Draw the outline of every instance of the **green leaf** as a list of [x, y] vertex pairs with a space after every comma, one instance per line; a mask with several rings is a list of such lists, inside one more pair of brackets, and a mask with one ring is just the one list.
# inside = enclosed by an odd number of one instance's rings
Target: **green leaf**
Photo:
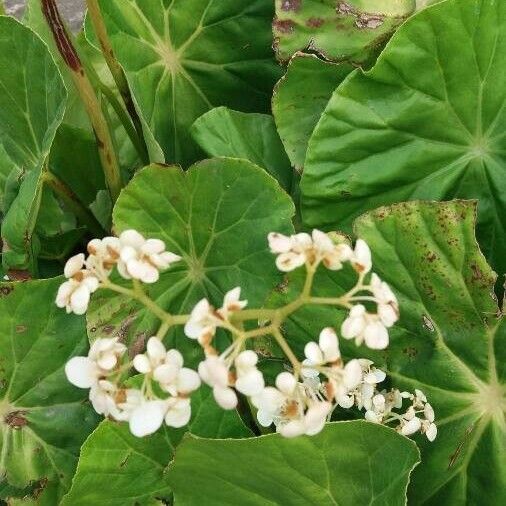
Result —
[[412, 504], [469, 504], [494, 505], [506, 502], [506, 463], [502, 457], [506, 451], [506, 330], [493, 291], [495, 276], [477, 247], [474, 231], [476, 205], [459, 201], [441, 204], [409, 203], [379, 209], [359, 219], [355, 226], [356, 233], [372, 245], [375, 270], [395, 291], [399, 298], [401, 318], [387, 355], [387, 367], [395, 385], [401, 388], [418, 388], [424, 391], [435, 410], [439, 433], [435, 443], [421, 442], [422, 464], [415, 472], [410, 490]]
[[243, 113], [220, 107], [212, 110], [200, 117], [193, 125], [191, 129], [192, 137], [209, 156], [224, 156], [246, 159], [265, 169], [280, 182], [283, 188], [289, 191], [292, 183], [293, 171], [278, 134], [272, 116], [258, 113]]
[[352, 65], [344, 63], [336, 64], [322, 60], [315, 55], [298, 53], [291, 59], [285, 75], [278, 83], [275, 88], [272, 102], [273, 114], [279, 134], [291, 161], [297, 170], [301, 171], [303, 167], [309, 139], [334, 90], [354, 68]]
[[400, 23], [415, 10], [415, 0], [350, 0], [346, 1], [326, 0], [275, 0], [276, 8], [276, 17], [273, 24], [274, 45], [278, 58], [285, 63], [298, 51], [306, 51], [315, 52], [327, 60], [333, 61], [349, 60], [356, 63], [363, 63], [374, 55]]
[[24, 170], [30, 170], [41, 167], [43, 160], [47, 157], [56, 131], [63, 117], [66, 99], [66, 93], [61, 76], [46, 47], [37, 35], [11, 17], [0, 17], [0, 143], [13, 162]]
[[359, 421], [328, 424], [324, 431], [313, 437], [302, 437], [294, 439], [285, 439], [276, 434], [243, 440], [213, 440], [187, 437], [177, 450], [176, 457], [169, 468], [168, 479], [173, 488], [176, 504], [183, 505], [204, 504], [208, 505], [241, 504], [252, 506], [270, 504], [289, 506], [314, 504], [323, 505], [351, 505], [364, 504], [398, 506], [405, 504], [405, 496], [411, 470], [419, 462], [419, 454], [414, 443], [384, 427]]
[[[88, 439], [83, 446], [78, 468], [70, 491], [60, 506], [86, 506], [92, 504], [96, 506], [132, 506], [140, 504], [149, 504], [157, 498], [170, 498], [170, 487], [166, 472], [166, 467], [172, 459], [176, 448], [184, 434], [185, 429], [177, 430], [165, 427], [159, 432], [149, 437], [140, 439], [130, 433], [127, 424], [120, 424], [105, 420]], [[235, 411], [226, 411], [217, 406], [209, 388], [203, 387], [192, 396], [192, 419], [189, 428], [193, 433], [204, 437], [237, 438], [250, 436], [251, 432], [244, 426]]]
[[80, 446], [95, 425], [97, 419], [90, 407], [85, 403], [86, 392], [71, 386], [65, 378], [64, 365], [71, 356], [85, 352], [87, 345], [84, 319], [66, 314], [52, 303], [62, 279], [58, 278], [53, 280], [21, 283], [1, 283], [0, 291], [0, 475], [5, 476], [8, 484], [16, 488], [25, 488], [35, 481], [44, 480], [44, 487], [56, 487], [60, 496], [68, 489], [76, 466]]
[[[346, 358], [367, 357], [386, 370], [392, 386], [405, 390], [421, 389], [435, 408], [438, 438], [431, 444], [422, 436], [414, 436], [422, 451], [422, 463], [415, 471], [411, 481], [409, 504], [465, 504], [496, 505], [505, 502], [506, 478], [506, 464], [501, 456], [506, 452], [506, 337], [505, 324], [493, 292], [495, 276], [478, 248], [474, 234], [476, 203], [457, 201], [447, 203], [412, 202], [381, 208], [358, 219], [355, 227], [356, 235], [366, 240], [372, 248], [374, 271], [392, 287], [400, 302], [400, 321], [390, 329], [390, 346], [386, 351], [374, 352], [362, 346], [357, 348], [352, 341], [340, 339], [341, 349]], [[315, 340], [323, 327], [330, 326], [339, 329], [346, 313], [329, 307], [308, 306], [293, 315], [283, 326], [284, 334], [297, 354], [302, 357], [304, 346], [309, 340]], [[320, 269], [314, 284], [314, 296], [338, 297], [352, 286], [357, 276], [345, 270], [334, 273]], [[296, 271], [283, 285], [283, 294], [278, 294], [277, 306], [287, 302], [299, 293], [304, 276]], [[336, 409], [336, 415], [341, 417], [346, 414]]]
[[[207, 297], [214, 304], [222, 304], [224, 292], [241, 285], [243, 297], [247, 298], [251, 306], [260, 306], [280, 278], [267, 244], [267, 234], [271, 231], [293, 233], [291, 221], [294, 211], [293, 203], [273, 178], [260, 168], [245, 160], [217, 158], [198, 163], [185, 172], [176, 167], [150, 166], [138, 172], [120, 196], [113, 212], [115, 233], [131, 228], [139, 230], [143, 235], [164, 240], [169, 250], [182, 256], [183, 260], [161, 275], [160, 281], [148, 289], [151, 297], [166, 310], [179, 314], [189, 312], [200, 298]], [[157, 329], [155, 319], [138, 308], [134, 300], [99, 291], [94, 297], [88, 319], [90, 338], [117, 332], [130, 335], [130, 340], [142, 339]], [[198, 346], [178, 331], [171, 338], [177, 340], [177, 347], [186, 350], [185, 361], [195, 360], [201, 353]]]
[[201, 152], [189, 135], [189, 127], [201, 115], [214, 107], [224, 105], [249, 112], [268, 112], [271, 90], [280, 72], [272, 58], [270, 22], [273, 14], [272, 2], [264, 0], [182, 0], [151, 2], [136, 0], [104, 0], [100, 2], [116, 56], [125, 70], [135, 100], [142, 117], [162, 149], [168, 162], [190, 163], [200, 157]]
[[506, 66], [506, 3], [487, 0], [449, 0], [423, 10], [406, 22], [396, 33], [372, 70], [366, 73], [357, 70], [336, 90], [310, 141], [302, 183], [302, 217], [308, 226], [349, 230], [355, 217], [382, 204], [419, 199], [448, 200], [454, 198], [479, 198], [478, 237], [485, 254], [495, 268], [501, 273], [506, 271], [505, 225], [506, 205], [506, 187], [505, 138], [506, 116], [504, 82]]
[[15, 165], [6, 152], [1, 143], [0, 145], [0, 211], [3, 210], [6, 202], [5, 200], [6, 186], [8, 184], [8, 180], [11, 173], [17, 169]]

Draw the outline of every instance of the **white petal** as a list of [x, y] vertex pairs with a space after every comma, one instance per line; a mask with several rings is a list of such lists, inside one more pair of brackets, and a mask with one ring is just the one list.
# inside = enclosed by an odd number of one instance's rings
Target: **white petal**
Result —
[[323, 352], [324, 356], [326, 362], [334, 362], [340, 358], [340, 353], [338, 339], [334, 329], [327, 327], [322, 330], [319, 337], [319, 346]]
[[162, 364], [154, 369], [153, 374], [153, 378], [158, 382], [163, 385], [170, 385], [175, 382], [180, 371], [180, 367], [173, 364]]
[[56, 305], [60, 308], [64, 308], [69, 303], [70, 297], [75, 287], [75, 282], [71, 280], [65, 282], [59, 287], [55, 301]]
[[398, 315], [395, 309], [389, 304], [379, 304], [378, 307], [378, 315], [382, 322], [386, 327], [390, 327], [394, 325], [394, 324], [398, 319]]
[[305, 346], [304, 353], [307, 358], [311, 363], [315, 365], [319, 365], [324, 363], [324, 359], [322, 351], [319, 346], [316, 342], [308, 342]]
[[196, 390], [200, 387], [201, 383], [201, 379], [197, 372], [191, 369], [187, 368], [182, 368], [179, 373], [177, 380], [176, 387], [178, 391], [182, 394], [188, 394]]
[[148, 239], [140, 248], [141, 252], [148, 255], [157, 254], [162, 253], [165, 249], [165, 244], [162, 240], [156, 239]]
[[162, 425], [166, 411], [166, 404], [162, 401], [150, 401], [142, 404], [132, 411], [129, 422], [130, 432], [137, 437], [144, 437], [157, 431]]
[[259, 410], [270, 413], [272, 418], [273, 413], [277, 412], [283, 404], [285, 402], [286, 398], [279, 390], [273, 387], [265, 387], [262, 392], [255, 396], [252, 396], [251, 400], [253, 405]]
[[139, 373], [144, 374], [151, 372], [151, 363], [147, 357], [143, 354], [139, 354], [134, 357], [133, 361], [133, 365], [134, 367]]
[[167, 352], [166, 357], [165, 359], [166, 363], [173, 365], [176, 367], [180, 368], [184, 365], [184, 360], [182, 355], [178, 350], [172, 349], [168, 351]]
[[286, 236], [282, 234], [272, 232], [268, 234], [268, 240], [270, 249], [272, 253], [276, 254], [288, 252], [292, 247], [292, 241], [291, 237]]
[[435, 415], [434, 411], [432, 407], [428, 402], [424, 407], [424, 415], [427, 420], [432, 423], [433, 421], [434, 423]]
[[366, 273], [370, 271], [372, 266], [371, 252], [366, 242], [361, 239], [358, 239], [355, 246], [354, 255], [354, 263], [359, 271], [363, 273]]
[[293, 438], [301, 435], [305, 433], [306, 429], [305, 423], [301, 420], [295, 420], [289, 422], [285, 424], [279, 425], [276, 430], [283, 436], [287, 438]]
[[97, 361], [98, 366], [103, 369], [107, 371], [109, 371], [113, 369], [117, 364], [117, 358], [116, 354], [112, 352], [108, 352], [101, 355]]
[[276, 259], [276, 265], [278, 269], [283, 272], [289, 272], [305, 264], [306, 260], [306, 255], [289, 252], [278, 255]]
[[146, 349], [147, 353], [150, 359], [159, 362], [164, 360], [166, 356], [166, 349], [164, 345], [160, 339], [156, 337], [152, 337], [148, 340]]
[[426, 432], [426, 436], [429, 441], [432, 442], [434, 441], [437, 435], [437, 428], [436, 424], [433, 423], [432, 422]]
[[408, 436], [413, 434], [420, 430], [421, 426], [421, 421], [419, 418], [415, 417], [409, 421], [402, 427], [401, 432], [403, 435]]
[[224, 409], [228, 410], [233, 409], [237, 406], [238, 401], [237, 396], [234, 390], [230, 388], [226, 387], [226, 388], [215, 387], [213, 390], [213, 394], [217, 403]]
[[341, 396], [337, 399], [338, 403], [342, 408], [347, 409], [351, 408], [354, 404], [354, 398], [351, 396], [346, 396], [348, 395], [344, 396]]
[[257, 355], [254, 351], [250, 350], [245, 350], [238, 355], [235, 360], [235, 364], [236, 368], [241, 369], [248, 369], [256, 366], [258, 359]]
[[68, 259], [65, 265], [64, 270], [64, 274], [66, 278], [71, 278], [76, 274], [84, 267], [85, 256], [82, 252]]
[[235, 387], [237, 390], [245, 395], [250, 396], [258, 395], [264, 388], [265, 384], [263, 376], [261, 372], [257, 369], [254, 369], [245, 375], [241, 376], [236, 380]]
[[80, 388], [91, 388], [92, 385], [96, 383], [98, 375], [98, 370], [95, 362], [86, 357], [77, 356], [70, 359], [65, 366], [65, 373], [70, 383]]
[[269, 427], [273, 422], [273, 417], [272, 412], [261, 409], [257, 411], [257, 419], [261, 426], [264, 427]]
[[306, 434], [313, 435], [321, 431], [326, 419], [332, 408], [332, 404], [328, 402], [318, 402], [310, 406], [305, 415], [306, 430]]
[[144, 264], [144, 272], [141, 278], [138, 278], [144, 283], [151, 284], [156, 283], [159, 279], [160, 274], [159, 273], [158, 269], [149, 264], [145, 263]]
[[346, 318], [341, 327], [341, 333], [344, 338], [349, 339], [353, 338], [361, 334], [365, 327], [366, 323], [365, 321], [366, 309], [363, 305], [359, 304], [353, 307], [350, 311], [348, 318]]
[[70, 306], [73, 312], [78, 315], [82, 315], [86, 313], [90, 299], [90, 293], [89, 289], [85, 286], [81, 285], [73, 292], [70, 298]]
[[277, 377], [275, 382], [278, 389], [284, 394], [288, 396], [292, 395], [297, 385], [297, 381], [294, 375], [288, 372], [281, 372]]
[[167, 413], [165, 416], [165, 422], [169, 427], [179, 428], [187, 425], [190, 420], [191, 416], [191, 404], [189, 399], [178, 399], [176, 403], [168, 409]]
[[365, 342], [368, 347], [372, 349], [384, 349], [389, 345], [389, 340], [388, 331], [382, 323], [378, 321], [372, 321], [374, 322], [369, 322], [364, 330], [364, 336]]
[[130, 246], [134, 248], [140, 248], [145, 242], [145, 238], [138, 232], [134, 230], [126, 230], [120, 234], [119, 239], [123, 246]]
[[361, 383], [363, 375], [362, 369], [360, 364], [357, 359], [352, 359], [345, 365], [344, 369], [344, 373], [343, 380], [345, 385], [349, 390], [353, 390], [355, 388]]

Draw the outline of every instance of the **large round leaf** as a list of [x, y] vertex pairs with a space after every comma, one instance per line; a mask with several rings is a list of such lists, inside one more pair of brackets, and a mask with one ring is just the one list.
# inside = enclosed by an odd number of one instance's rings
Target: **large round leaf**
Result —
[[97, 422], [97, 418], [85, 400], [87, 393], [70, 385], [64, 376], [64, 365], [70, 357], [85, 352], [87, 343], [84, 319], [67, 314], [55, 306], [53, 302], [60, 279], [48, 281], [35, 281], [22, 284], [2, 283], [0, 289], [0, 473], [11, 486], [22, 489], [36, 481], [42, 483], [35, 488], [53, 488], [54, 495], [61, 496], [69, 487], [77, 462], [80, 446]]
[[179, 447], [175, 459], [169, 468], [168, 481], [172, 486], [176, 503], [182, 505], [205, 504], [211, 506], [238, 504], [252, 506], [262, 506], [266, 504], [289, 506], [318, 505], [358, 505], [362, 504], [400, 506], [406, 504], [406, 491], [411, 471], [420, 458], [414, 443], [387, 428], [363, 422], [342, 422], [327, 425], [323, 432], [315, 436], [286, 439], [277, 434], [244, 440], [212, 440], [187, 437]]
[[383, 204], [422, 198], [444, 200], [456, 197], [479, 199], [478, 236], [486, 255], [500, 272], [506, 271], [505, 225], [506, 205], [506, 135], [505, 81], [506, 63], [506, 3], [492, 0], [449, 0], [423, 10], [405, 23], [396, 33], [370, 72], [355, 71], [336, 91], [310, 141], [302, 183], [304, 220], [310, 226], [350, 228], [353, 219], [365, 211]]
[[201, 152], [191, 138], [188, 129], [197, 118], [215, 106], [226, 105], [235, 109], [264, 112], [268, 110], [270, 95], [279, 71], [272, 58], [270, 24], [273, 14], [273, 6], [271, 0], [162, 0], [158, 1], [132, 0], [101, 0], [101, 6], [116, 55], [124, 68], [141, 115], [164, 152], [166, 161], [188, 163], [196, 160]]
[[[272, 256], [268, 249], [267, 235], [271, 230], [289, 233], [293, 230], [291, 221], [294, 211], [293, 203], [277, 182], [262, 169], [245, 160], [218, 158], [198, 163], [185, 172], [176, 167], [151, 166], [140, 171], [121, 194], [113, 213], [114, 228], [117, 233], [134, 227], [147, 237], [156, 237], [165, 241], [168, 249], [182, 256], [183, 260], [161, 276], [160, 281], [149, 288], [150, 295], [165, 309], [177, 314], [188, 313], [200, 298], [207, 297], [215, 304], [221, 304], [225, 292], [237, 286], [242, 287], [242, 296], [249, 300], [250, 305], [259, 307], [280, 278]], [[143, 337], [142, 333], [156, 331], [156, 320], [136, 306], [132, 300], [99, 292], [94, 299], [93, 310], [89, 315], [90, 337], [118, 332], [133, 334], [132, 339]], [[194, 342], [183, 336], [177, 347], [189, 346], [187, 360], [199, 351]]]
[[[415, 470], [410, 488], [410, 504], [472, 504], [489, 505], [502, 504], [506, 499], [506, 464], [503, 457], [506, 450], [506, 336], [505, 325], [493, 293], [495, 276], [478, 249], [474, 233], [475, 207], [471, 202], [438, 203], [413, 202], [381, 208], [357, 220], [355, 228], [357, 236], [366, 240], [372, 248], [374, 269], [395, 291], [400, 303], [400, 320], [392, 329], [389, 349], [375, 353], [362, 346], [358, 348], [351, 342], [341, 339], [343, 354], [348, 357], [367, 357], [386, 370], [393, 386], [412, 391], [417, 388], [425, 392], [436, 413], [438, 438], [431, 444], [421, 435], [415, 437], [422, 451], [422, 464]], [[283, 328], [293, 347], [301, 353], [306, 342], [315, 338], [324, 326], [339, 328], [345, 313], [331, 308], [309, 306], [295, 314]], [[346, 271], [335, 273], [323, 270], [315, 281], [315, 295], [335, 297], [344, 291], [350, 280]], [[285, 285], [289, 295], [298, 290], [299, 279], [292, 279]]]

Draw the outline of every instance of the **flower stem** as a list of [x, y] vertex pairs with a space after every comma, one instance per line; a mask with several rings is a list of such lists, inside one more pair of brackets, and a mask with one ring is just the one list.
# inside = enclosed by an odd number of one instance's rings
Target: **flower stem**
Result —
[[99, 100], [82, 64], [81, 60], [63, 23], [55, 0], [41, 0], [42, 10], [53, 35], [55, 42], [62, 57], [70, 72], [72, 78], [90, 119], [96, 137], [100, 159], [111, 198], [114, 203], [119, 195], [122, 185], [119, 165], [111, 133], [105, 117], [102, 111]]
[[[114, 53], [98, 1], [99, 0], [86, 0], [88, 12], [92, 24], [102, 49], [102, 53], [120, 93], [134, 128], [134, 132], [126, 126], [125, 117], [120, 117], [141, 158], [144, 163], [149, 163], [149, 158], [147, 148], [145, 141], [141, 122], [133, 101], [129, 86], [123, 69], [115, 57]], [[119, 112], [111, 101], [111, 103], [119, 116]], [[132, 136], [135, 131], [134, 137]], [[108, 96], [110, 102], [110, 97]]]
[[104, 234], [104, 230], [101, 225], [89, 209], [81, 202], [77, 196], [67, 185], [51, 172], [45, 170], [44, 175], [44, 181], [62, 200], [71, 212], [73, 212], [77, 218], [79, 222], [86, 226], [91, 233], [100, 238]]
[[287, 357], [290, 361], [294, 370], [294, 374], [297, 379], [301, 368], [301, 364], [296, 357], [288, 343], [281, 333], [281, 331], [277, 328], [273, 330], [272, 334], [283, 351]]

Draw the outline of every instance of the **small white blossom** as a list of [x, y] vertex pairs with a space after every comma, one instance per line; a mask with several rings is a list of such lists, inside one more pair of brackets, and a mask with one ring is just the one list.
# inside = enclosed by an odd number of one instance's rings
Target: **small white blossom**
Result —
[[263, 375], [257, 368], [258, 357], [256, 353], [250, 350], [245, 350], [238, 355], [234, 361], [236, 374], [237, 378], [234, 385], [236, 389], [243, 394], [249, 396], [253, 396], [259, 394], [265, 386]]
[[162, 425], [167, 412], [167, 402], [162, 400], [144, 400], [131, 413], [129, 419], [129, 427], [132, 434], [137, 437], [144, 437], [157, 431]]
[[305, 376], [314, 377], [318, 375], [318, 371], [310, 366], [321, 366], [325, 364], [332, 364], [340, 359], [340, 353], [338, 339], [336, 333], [332, 328], [328, 327], [323, 329], [320, 334], [318, 343], [312, 341], [307, 343], [304, 349], [304, 353], [306, 357], [303, 362], [304, 366], [303, 373]]
[[388, 284], [383, 282], [374, 272], [371, 277], [371, 290], [375, 298], [378, 305], [377, 313], [382, 323], [385, 327], [391, 327], [399, 319], [399, 311], [397, 298], [390, 288]]
[[216, 401], [223, 409], [234, 409], [236, 406], [238, 401], [236, 393], [229, 385], [229, 368], [222, 357], [211, 355], [199, 364], [198, 371], [201, 379], [213, 389], [213, 394]]
[[200, 387], [200, 378], [198, 374], [191, 369], [183, 367], [183, 358], [180, 352], [176, 350], [167, 350], [161, 340], [156, 337], [151, 337], [148, 341], [145, 354], [139, 354], [134, 357], [133, 362], [133, 366], [139, 373], [151, 375], [154, 380], [158, 382], [163, 390], [170, 393], [172, 396], [187, 395], [194, 391]]
[[115, 237], [106, 237], [102, 239], [94, 239], [89, 242], [87, 248], [89, 255], [86, 261], [86, 267], [100, 279], [108, 277], [111, 271], [120, 258], [121, 244], [119, 239]]
[[366, 242], [359, 238], [356, 242], [354, 250], [352, 255], [351, 262], [354, 268], [358, 273], [362, 274], [366, 274], [371, 270], [372, 266], [372, 258], [370, 249]]
[[85, 261], [84, 254], [79, 254], [70, 258], [66, 263], [64, 270], [64, 274], [67, 279], [59, 288], [55, 301], [57, 306], [61, 308], [65, 308], [68, 314], [72, 312], [78, 315], [84, 314], [88, 307], [91, 294], [97, 290], [99, 286], [99, 280], [88, 269], [83, 269]]
[[117, 264], [119, 274], [126, 279], [137, 279], [145, 283], [155, 283], [159, 278], [159, 272], [166, 269], [173, 263], [179, 261], [181, 257], [173, 253], [166, 251], [166, 247], [164, 242], [158, 239], [145, 239], [141, 234], [134, 230], [126, 230], [119, 237], [121, 247], [120, 252], [120, 257]]
[[223, 326], [224, 322], [228, 322], [233, 313], [241, 310], [247, 305], [247, 301], [240, 299], [241, 290], [239, 286], [225, 293], [224, 301], [222, 307], [217, 310], [205, 298], [199, 301], [193, 309], [189, 319], [185, 325], [184, 330], [186, 336], [192, 339], [197, 339], [202, 346], [207, 346], [215, 335], [217, 327]]
[[362, 304], [356, 304], [350, 311], [348, 318], [345, 319], [341, 327], [342, 336], [347, 339], [355, 339], [355, 344], [360, 345], [363, 341], [370, 349], [385, 349], [389, 343], [389, 338], [388, 331], [384, 324], [381, 320], [379, 316], [373, 314], [369, 314], [366, 309]]
[[350, 247], [343, 243], [335, 244], [329, 236], [325, 233], [315, 229], [311, 235], [305, 233], [301, 233], [290, 236], [286, 236], [278, 233], [270, 233], [268, 236], [269, 245], [271, 252], [277, 255], [276, 261], [276, 265], [279, 270], [285, 272], [291, 271], [307, 263], [315, 265], [321, 262], [330, 270], [338, 270], [342, 268], [342, 264], [352, 258], [352, 251]]
[[92, 344], [87, 357], [78, 356], [73, 358], [68, 361], [65, 367], [65, 372], [69, 381], [76, 386], [80, 388], [90, 388], [97, 383], [99, 379], [104, 378], [115, 369], [126, 350], [126, 346], [118, 342], [118, 338], [105, 338], [98, 339]]

